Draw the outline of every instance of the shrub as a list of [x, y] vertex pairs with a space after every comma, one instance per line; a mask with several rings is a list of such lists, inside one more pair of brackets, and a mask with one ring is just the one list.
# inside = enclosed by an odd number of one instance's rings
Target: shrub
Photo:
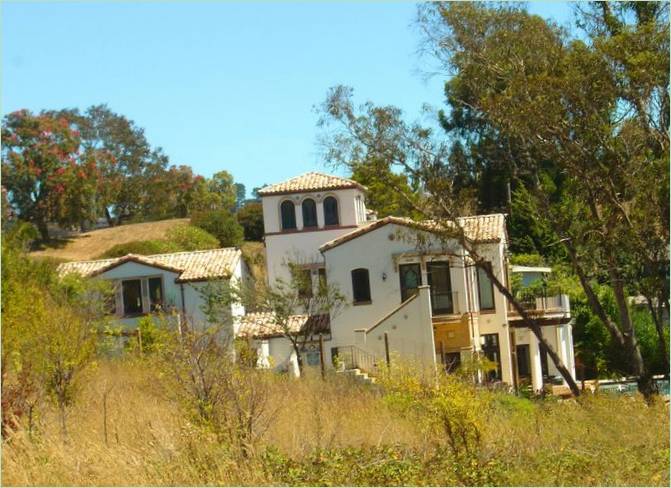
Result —
[[166, 236], [167, 240], [176, 246], [179, 251], [190, 251], [220, 248], [218, 239], [213, 235], [202, 228], [193, 225], [181, 224], [171, 229]]
[[222, 247], [231, 247], [238, 246], [242, 243], [244, 235], [244, 229], [237, 221], [234, 215], [226, 210], [213, 210], [209, 211], [195, 212], [191, 217], [191, 224], [207, 232], [216, 238]]
[[242, 207], [237, 214], [237, 222], [243, 227], [245, 240], [250, 241], [261, 241], [264, 234], [264, 228], [262, 204], [257, 202], [251, 202]]
[[107, 258], [112, 258], [124, 256], [128, 254], [149, 255], [165, 253], [171, 252], [175, 252], [180, 250], [176, 244], [172, 242], [164, 240], [138, 240], [116, 245], [109, 249], [98, 257], [102, 259]]

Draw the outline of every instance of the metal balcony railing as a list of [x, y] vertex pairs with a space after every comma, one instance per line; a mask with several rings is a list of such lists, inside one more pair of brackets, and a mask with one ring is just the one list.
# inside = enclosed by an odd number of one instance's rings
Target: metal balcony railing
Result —
[[461, 314], [458, 297], [458, 292], [452, 291], [441, 292], [432, 290], [431, 291], [431, 301], [432, 315], [442, 315]]
[[[539, 312], [564, 312], [569, 310], [568, 296], [560, 293], [556, 295], [535, 297], [531, 297], [523, 299], [518, 299], [519, 302], [525, 310], [532, 312], [534, 311]], [[510, 312], [516, 313], [516, 311], [511, 303], [508, 304]]]

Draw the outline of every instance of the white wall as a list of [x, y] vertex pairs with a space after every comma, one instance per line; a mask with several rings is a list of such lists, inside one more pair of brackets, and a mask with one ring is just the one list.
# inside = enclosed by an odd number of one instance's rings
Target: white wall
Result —
[[[318, 228], [324, 228], [323, 201], [328, 196], [334, 196], [338, 201], [339, 221], [341, 226], [356, 226], [365, 221], [365, 195], [360, 189], [342, 189], [340, 190], [309, 192], [281, 195], [262, 196], [264, 223], [264, 230], [266, 234], [271, 233], [282, 232], [280, 206], [283, 201], [288, 200], [295, 204], [297, 229], [303, 229], [303, 224], [301, 203], [306, 198], [311, 198], [315, 200], [317, 208]], [[357, 196], [361, 203], [357, 205]]]
[[357, 346], [376, 355], [377, 359], [384, 359], [386, 355], [384, 337], [387, 333], [390, 354], [397, 353], [406, 360], [411, 359], [423, 367], [436, 368], [436, 357], [432, 322], [431, 317], [431, 306], [428, 286], [424, 285], [419, 288], [417, 297], [403, 305], [366, 332], [357, 332]]

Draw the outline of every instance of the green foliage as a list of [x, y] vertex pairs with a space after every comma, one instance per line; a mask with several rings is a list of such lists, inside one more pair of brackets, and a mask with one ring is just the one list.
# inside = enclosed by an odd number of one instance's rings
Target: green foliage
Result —
[[250, 202], [240, 208], [237, 213], [237, 220], [244, 230], [244, 239], [247, 241], [261, 241], [264, 235], [263, 207], [261, 203], [254, 202]]
[[220, 247], [220, 243], [216, 237], [205, 230], [196, 226], [183, 224], [176, 226], [168, 231], [166, 238], [168, 242], [173, 243], [180, 251], [190, 251], [210, 249], [214, 249]]
[[363, 163], [352, 165], [352, 179], [360, 183], [368, 188], [366, 199], [367, 207], [377, 212], [379, 219], [387, 216], [410, 217], [418, 217], [414, 205], [419, 201], [419, 193], [409, 185], [406, 175], [392, 172], [386, 164], [376, 164], [374, 160]]
[[221, 210], [212, 210], [193, 213], [191, 219], [191, 225], [199, 228], [213, 236], [218, 240], [219, 247], [234, 247], [238, 246], [242, 243], [244, 235], [244, 228], [239, 224], [234, 215], [227, 210], [223, 209]]
[[166, 240], [148, 240], [144, 241], [133, 241], [113, 246], [98, 257], [100, 259], [119, 257], [129, 254], [148, 255], [159, 254], [173, 252], [177, 252], [181, 249], [174, 243]]

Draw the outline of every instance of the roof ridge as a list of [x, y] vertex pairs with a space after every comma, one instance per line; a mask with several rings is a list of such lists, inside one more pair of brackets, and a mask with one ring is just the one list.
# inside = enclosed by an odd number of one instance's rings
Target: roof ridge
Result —
[[200, 250], [186, 251], [180, 251], [168, 253], [155, 254], [151, 255], [141, 255], [131, 254], [135, 256], [148, 257], [154, 257], [175, 255], [184, 254], [204, 253], [208, 252], [219, 251], [232, 250], [236, 251], [241, 252], [241, 249], [235, 246], [231, 246], [227, 247], [211, 249]]

